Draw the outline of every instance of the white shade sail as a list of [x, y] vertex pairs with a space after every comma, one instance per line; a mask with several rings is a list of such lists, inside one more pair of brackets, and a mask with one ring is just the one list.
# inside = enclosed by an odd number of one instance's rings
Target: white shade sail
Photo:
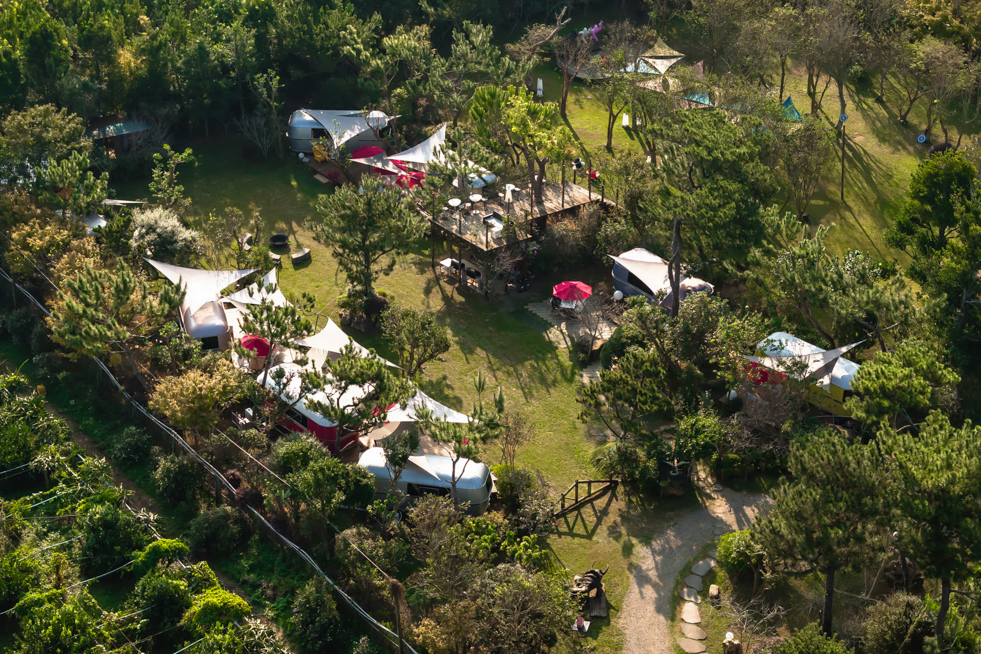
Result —
[[345, 347], [350, 346], [362, 357], [374, 356], [392, 367], [399, 367], [383, 358], [373, 354], [369, 350], [352, 339], [334, 322], [329, 317], [327, 323], [319, 333], [306, 338], [297, 340], [295, 345], [306, 347], [332, 355], [339, 356]]
[[228, 301], [242, 305], [257, 305], [261, 303], [263, 299], [268, 299], [274, 306], [285, 306], [289, 304], [278, 285], [276, 268], [273, 268], [270, 272], [263, 276], [264, 286], [276, 285], [275, 291], [270, 292], [266, 287], [260, 292], [257, 284], [253, 284], [246, 288], [229, 295], [222, 298], [223, 301]]
[[851, 381], [861, 366], [842, 357], [843, 354], [858, 346], [862, 341], [830, 350], [824, 350], [810, 343], [784, 332], [777, 332], [758, 344], [758, 348], [769, 356], [744, 356], [747, 360], [773, 370], [786, 374], [803, 375], [803, 379], [813, 379], [819, 386], [827, 388], [830, 383], [846, 390], [851, 390]]
[[431, 136], [422, 142], [400, 153], [390, 156], [389, 159], [402, 162], [413, 168], [417, 168], [424, 171], [430, 162], [435, 160], [441, 163], [444, 161], [443, 150], [446, 139], [446, 125], [444, 124]]
[[331, 136], [335, 146], [340, 146], [347, 141], [372, 128], [383, 128], [395, 117], [376, 110], [369, 111], [347, 110], [320, 110], [302, 109], [305, 113], [323, 126]]
[[215, 301], [222, 290], [258, 269], [216, 271], [193, 269], [168, 264], [148, 259], [144, 259], [172, 283], [185, 286], [186, 292], [184, 304], [193, 313], [205, 303]]
[[355, 158], [351, 159], [351, 163], [358, 163], [398, 175], [404, 174], [406, 172], [397, 166], [383, 153], [380, 153], [369, 157]]
[[421, 391], [417, 391], [404, 407], [396, 406], [389, 410], [387, 416], [387, 421], [391, 423], [404, 422], [413, 422], [417, 420], [416, 409], [427, 408], [432, 411], [434, 419], [445, 422], [454, 423], [467, 423], [471, 420], [467, 415], [449, 408], [439, 403]]
[[670, 291], [670, 284], [668, 278], [668, 264], [661, 258], [643, 248], [635, 248], [618, 256], [608, 255], [612, 259], [643, 282], [655, 294], [660, 291]]

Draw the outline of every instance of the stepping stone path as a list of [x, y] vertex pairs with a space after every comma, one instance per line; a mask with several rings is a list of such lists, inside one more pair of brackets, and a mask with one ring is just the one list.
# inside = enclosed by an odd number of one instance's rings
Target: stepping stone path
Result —
[[682, 624], [681, 626], [682, 632], [686, 638], [697, 640], [704, 640], [707, 638], [707, 634], [698, 626], [691, 624]]
[[715, 565], [715, 558], [706, 558], [695, 563], [692, 567], [692, 574], [685, 578], [685, 586], [681, 591], [681, 596], [686, 602], [683, 607], [682, 616], [682, 632], [684, 637], [677, 640], [678, 646], [688, 654], [698, 654], [706, 651], [705, 645], [700, 640], [706, 639], [706, 634], [700, 627], [694, 626], [702, 622], [698, 604], [702, 601], [697, 593], [704, 588], [703, 578]]
[[699, 654], [706, 651], [705, 645], [698, 641], [686, 638], [679, 638], [677, 641], [679, 647], [685, 652], [691, 654]]
[[696, 575], [703, 576], [709, 572], [715, 565], [715, 559], [707, 558], [695, 563], [692, 567], [692, 572]]

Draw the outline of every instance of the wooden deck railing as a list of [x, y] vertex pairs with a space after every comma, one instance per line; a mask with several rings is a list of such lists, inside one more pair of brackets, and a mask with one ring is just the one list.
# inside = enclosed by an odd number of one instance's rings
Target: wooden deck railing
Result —
[[[558, 518], [580, 507], [597, 499], [618, 485], [618, 481], [613, 479], [601, 479], [597, 480], [577, 480], [560, 498], [557, 508], [553, 513], [553, 518]], [[585, 493], [580, 495], [580, 486], [585, 486]], [[594, 491], [594, 485], [599, 486]]]

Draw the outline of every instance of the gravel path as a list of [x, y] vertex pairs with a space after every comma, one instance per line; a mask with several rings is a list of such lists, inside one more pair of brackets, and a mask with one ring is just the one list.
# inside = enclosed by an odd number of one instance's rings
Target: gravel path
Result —
[[721, 529], [745, 529], [770, 499], [764, 494], [750, 494], [729, 490], [709, 494], [699, 509], [685, 515], [646, 546], [639, 548], [630, 587], [622, 606], [620, 627], [624, 637], [624, 651], [633, 654], [673, 654], [679, 634], [672, 630], [670, 621], [672, 609], [680, 600], [672, 594], [676, 580], [690, 572], [683, 568], [704, 546], [714, 540]]

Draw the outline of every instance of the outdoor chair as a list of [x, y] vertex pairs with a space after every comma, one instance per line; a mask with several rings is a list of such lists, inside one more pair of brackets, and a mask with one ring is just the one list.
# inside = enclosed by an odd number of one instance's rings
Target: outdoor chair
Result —
[[281, 266], [281, 254], [270, 253], [270, 258], [275, 268]]
[[301, 262], [308, 261], [311, 259], [311, 252], [309, 248], [304, 248], [296, 253], [291, 255], [291, 260], [294, 265]]
[[246, 233], [241, 240], [241, 249], [244, 251], [251, 251], [252, 245], [253, 235], [250, 233]]

